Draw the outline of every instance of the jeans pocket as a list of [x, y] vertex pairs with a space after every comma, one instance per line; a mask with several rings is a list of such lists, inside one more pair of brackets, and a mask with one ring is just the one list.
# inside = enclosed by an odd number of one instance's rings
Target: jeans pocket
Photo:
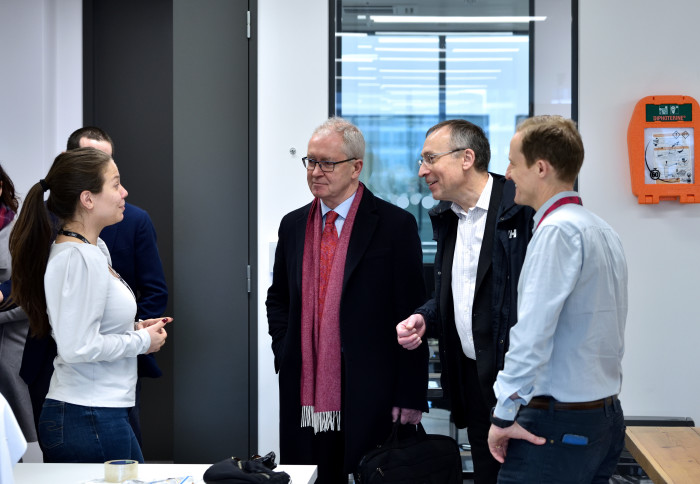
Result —
[[65, 403], [53, 400], [47, 399], [44, 404], [39, 423], [39, 437], [44, 448], [51, 449], [63, 444], [64, 437], [63, 436], [64, 421]]

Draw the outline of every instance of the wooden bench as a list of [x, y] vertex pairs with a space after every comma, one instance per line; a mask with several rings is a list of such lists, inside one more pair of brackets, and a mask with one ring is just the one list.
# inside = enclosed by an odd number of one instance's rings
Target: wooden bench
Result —
[[700, 484], [700, 427], [663, 427], [629, 426], [626, 431], [626, 445], [628, 450], [655, 484]]

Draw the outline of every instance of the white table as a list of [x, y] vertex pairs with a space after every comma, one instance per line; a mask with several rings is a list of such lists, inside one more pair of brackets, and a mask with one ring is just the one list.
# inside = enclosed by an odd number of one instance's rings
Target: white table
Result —
[[[43, 483], [60, 484], [78, 484], [92, 480], [98, 480], [104, 478], [104, 464], [55, 464], [33, 463], [20, 463], [15, 466], [14, 471], [15, 484], [39, 484]], [[203, 483], [202, 476], [210, 464], [138, 464], [138, 479], [146, 482], [173, 477], [180, 477], [191, 476], [195, 478], [195, 483]], [[293, 484], [312, 484], [317, 477], [316, 466], [312, 465], [279, 465], [273, 470], [287, 472], [290, 476]]]

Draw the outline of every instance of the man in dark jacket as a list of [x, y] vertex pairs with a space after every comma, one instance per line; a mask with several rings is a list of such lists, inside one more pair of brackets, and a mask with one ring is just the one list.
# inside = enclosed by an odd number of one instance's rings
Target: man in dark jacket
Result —
[[496, 483], [500, 464], [490, 455], [487, 442], [490, 410], [496, 403], [493, 387], [498, 370], [502, 368], [510, 329], [517, 321], [517, 283], [531, 233], [533, 210], [514, 204], [514, 184], [501, 176], [489, 173], [490, 147], [483, 130], [472, 123], [462, 120], [447, 120], [428, 130], [422, 152], [419, 176], [424, 177], [435, 199], [441, 201], [430, 213], [437, 249], [434, 268], [435, 278], [435, 296], [397, 326], [398, 341], [404, 348], [411, 349], [420, 345], [427, 325], [435, 325], [440, 343], [441, 380], [443, 389], [450, 400], [453, 420], [458, 429], [467, 427], [476, 483]]
[[271, 286], [268, 291], [266, 306], [276, 370], [279, 374], [280, 406], [280, 462], [284, 464], [318, 464], [318, 484], [347, 484], [349, 473], [355, 471], [362, 455], [384, 442], [390, 434], [393, 420], [416, 424], [427, 409], [428, 352], [426, 343], [413, 352], [396, 344], [394, 322], [410, 316], [413, 309], [425, 301], [421, 248], [415, 219], [411, 214], [374, 196], [359, 180], [366, 145], [358, 128], [339, 118], [332, 118], [316, 129], [309, 142], [307, 155], [303, 160], [313, 202], [286, 215], [280, 225]]

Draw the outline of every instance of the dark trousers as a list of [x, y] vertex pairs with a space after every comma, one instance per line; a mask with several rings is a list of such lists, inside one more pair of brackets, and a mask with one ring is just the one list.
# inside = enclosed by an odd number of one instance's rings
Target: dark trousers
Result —
[[602, 408], [590, 410], [555, 410], [552, 402], [549, 409], [534, 409], [522, 406], [515, 420], [523, 427], [538, 436], [548, 439], [544, 445], [535, 445], [523, 440], [511, 439], [508, 444], [506, 459], [499, 475], [499, 484], [526, 484], [530, 483], [567, 484], [607, 484], [617, 465], [624, 443], [625, 426], [623, 413], [619, 400], [615, 399], [611, 404], [606, 403]]
[[467, 406], [467, 431], [469, 442], [471, 446], [471, 453], [474, 466], [474, 484], [496, 484], [500, 466], [490, 453], [487, 440], [490, 427], [490, 413], [491, 409], [487, 407], [486, 399], [482, 393], [477, 372], [476, 361], [468, 358], [462, 354], [466, 390], [465, 395]]
[[[312, 427], [299, 428], [296, 432], [293, 448], [281, 449], [280, 464], [317, 465], [317, 477], [316, 484], [347, 484], [350, 471], [346, 470], [344, 459], [345, 449], [345, 411], [341, 405], [341, 431], [334, 431], [320, 432], [315, 434]], [[341, 401], [344, 402], [345, 384], [345, 365], [341, 358]], [[301, 423], [301, 412], [297, 421]]]
[[344, 440], [345, 436], [343, 431], [338, 431], [320, 432], [314, 435], [311, 427], [303, 429], [311, 433], [308, 437], [311, 445], [312, 462], [317, 465], [317, 477], [316, 484], [347, 484], [348, 480], [348, 473], [344, 473]]

